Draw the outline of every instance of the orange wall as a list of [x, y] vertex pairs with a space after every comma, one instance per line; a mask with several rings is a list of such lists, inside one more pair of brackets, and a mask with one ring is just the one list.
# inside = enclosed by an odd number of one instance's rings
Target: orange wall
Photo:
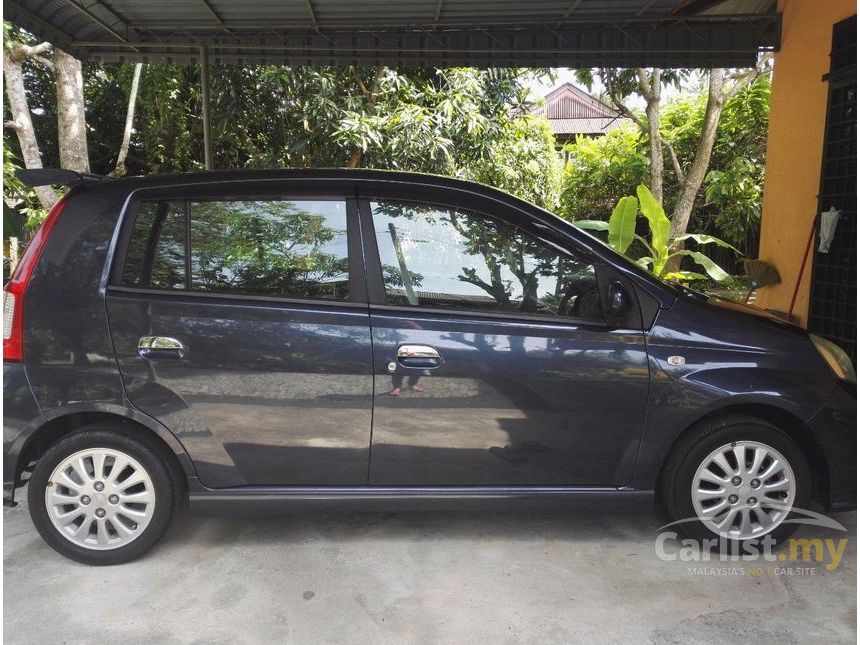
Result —
[[[775, 54], [764, 188], [764, 201], [761, 227], [760, 258], [772, 263], [778, 268], [782, 281], [779, 285], [762, 289], [757, 295], [757, 305], [784, 312], [788, 311], [809, 235], [817, 210], [826, 113], [827, 83], [821, 79], [829, 70], [833, 24], [858, 12], [855, 0], [780, 0], [779, 9], [782, 13], [782, 35], [781, 50]], [[805, 267], [794, 311], [805, 326], [809, 303], [809, 288], [813, 249]]]

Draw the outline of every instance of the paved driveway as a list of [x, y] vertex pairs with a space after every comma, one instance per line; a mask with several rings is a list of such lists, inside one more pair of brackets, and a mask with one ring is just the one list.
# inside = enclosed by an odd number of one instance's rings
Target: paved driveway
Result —
[[[25, 507], [4, 510], [4, 636], [6, 643], [418, 643], [723, 642], [856, 642], [856, 513], [833, 515], [849, 529], [845, 534], [806, 528], [801, 536], [849, 538], [842, 564], [831, 573], [819, 562], [813, 576], [749, 575], [759, 563], [661, 561], [655, 553], [655, 535], [662, 518], [652, 513], [617, 515], [554, 513], [529, 514], [465, 513], [302, 515], [253, 520], [182, 518], [164, 541], [140, 562], [110, 568], [92, 568], [63, 559], [43, 544], [30, 523]], [[733, 574], [689, 568], [704, 566], [727, 567]]]

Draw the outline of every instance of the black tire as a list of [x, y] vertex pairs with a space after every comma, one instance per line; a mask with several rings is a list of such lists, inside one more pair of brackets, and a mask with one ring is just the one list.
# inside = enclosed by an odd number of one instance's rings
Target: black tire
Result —
[[[698, 468], [709, 455], [723, 445], [741, 441], [756, 441], [777, 450], [786, 459], [794, 474], [796, 489], [793, 508], [808, 509], [812, 495], [812, 479], [807, 459], [797, 443], [771, 423], [754, 417], [735, 415], [703, 421], [690, 429], [673, 448], [664, 466], [660, 484], [660, 495], [672, 520], [679, 521], [696, 517], [691, 491], [694, 477]], [[675, 527], [688, 537], [699, 540], [720, 538], [718, 534], [699, 520], [682, 522]], [[784, 541], [795, 531], [797, 524], [784, 521], [767, 533], [778, 543]], [[722, 540], [736, 543], [741, 541], [723, 536]]]
[[[135, 436], [122, 427], [98, 424], [67, 436], [52, 445], [36, 464], [28, 488], [28, 505], [32, 521], [42, 538], [57, 552], [73, 560], [92, 565], [112, 565], [126, 563], [139, 557], [149, 550], [163, 535], [171, 523], [174, 513], [178, 491], [165, 454], [155, 442], [144, 436]], [[66, 538], [54, 525], [49, 517], [45, 494], [49, 479], [57, 466], [74, 453], [91, 448], [103, 448], [117, 450], [135, 459], [143, 468], [151, 480], [154, 493], [154, 509], [150, 521], [134, 539], [126, 544], [107, 550], [96, 550], [79, 545]]]

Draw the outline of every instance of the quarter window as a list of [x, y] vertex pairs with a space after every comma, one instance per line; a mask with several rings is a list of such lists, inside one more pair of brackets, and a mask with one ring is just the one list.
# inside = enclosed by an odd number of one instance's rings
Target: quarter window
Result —
[[142, 202], [138, 210], [127, 251], [122, 280], [125, 286], [145, 287], [163, 289], [183, 289], [186, 285], [185, 255], [186, 251], [186, 232], [184, 208], [182, 203], [170, 202]]
[[[141, 204], [132, 232], [123, 273], [123, 284], [166, 289], [189, 289], [200, 292], [248, 294], [306, 299], [345, 300], [349, 295], [345, 201], [330, 200], [192, 200], [171, 202], [145, 202]], [[162, 242], [166, 230], [150, 212], [174, 214], [176, 235], [169, 236], [169, 242]], [[161, 279], [156, 267], [171, 266], [170, 279]]]
[[371, 211], [381, 261], [386, 302], [390, 304], [461, 310], [539, 314], [603, 321], [598, 285], [593, 265], [523, 231], [487, 216], [458, 209], [396, 202], [371, 202]]

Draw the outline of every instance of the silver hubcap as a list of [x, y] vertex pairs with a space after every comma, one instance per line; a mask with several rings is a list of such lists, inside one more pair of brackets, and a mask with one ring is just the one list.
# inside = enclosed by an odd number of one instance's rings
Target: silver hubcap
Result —
[[693, 479], [691, 492], [693, 504], [697, 516], [710, 530], [724, 537], [739, 540], [762, 537], [783, 522], [789, 513], [795, 497], [796, 483], [793, 471], [784, 456], [768, 445], [753, 441], [741, 441], [722, 446], [706, 457], [697, 470]]
[[46, 507], [51, 521], [60, 534], [76, 545], [95, 550], [107, 550], [121, 547], [131, 542], [144, 532], [153, 515], [155, 504], [155, 493], [151, 478], [138, 461], [121, 451], [108, 448], [91, 448], [74, 453], [59, 464], [50, 476], [45, 492]]

